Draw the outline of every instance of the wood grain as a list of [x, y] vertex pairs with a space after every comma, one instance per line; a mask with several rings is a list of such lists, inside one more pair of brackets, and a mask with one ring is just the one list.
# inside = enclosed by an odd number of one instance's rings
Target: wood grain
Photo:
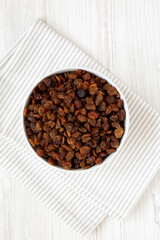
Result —
[[[36, 18], [42, 18], [58, 32], [76, 44], [84, 50], [91, 56], [104, 66], [156, 109], [160, 112], [160, 98], [159, 94], [160, 90], [160, 34], [159, 30], [160, 14], [160, 0], [100, 0], [30, 0], [0, 0], [0, 56], [2, 56], [14, 43]], [[26, 240], [30, 239], [37, 240], [60, 240], [64, 239], [79, 240], [83, 239], [75, 233], [69, 228], [50, 211], [45, 207], [6, 172], [0, 168], [0, 239], [5, 240]], [[107, 239], [112, 240], [160, 240], [160, 226], [155, 218], [155, 203], [153, 200], [153, 193], [160, 199], [160, 171], [155, 177], [136, 207], [124, 221], [120, 222], [110, 218], [107, 218], [85, 239], [90, 240], [103, 240]]]

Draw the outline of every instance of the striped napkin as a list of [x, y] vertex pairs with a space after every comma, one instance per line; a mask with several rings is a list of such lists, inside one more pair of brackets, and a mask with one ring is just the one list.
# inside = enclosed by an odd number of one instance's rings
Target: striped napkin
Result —
[[[38, 21], [21, 37], [15, 45], [0, 61], [0, 144], [1, 148], [0, 155], [0, 164], [31, 192], [71, 227], [83, 236], [90, 232], [108, 215], [118, 219], [124, 218], [135, 205], [158, 170], [160, 165], [160, 117], [157, 112], [113, 76], [77, 47], [54, 31], [42, 21]], [[127, 101], [130, 114], [130, 128], [128, 137], [125, 143], [119, 152], [114, 158], [108, 161], [106, 165], [95, 170], [78, 172], [63, 172], [47, 164], [35, 155], [24, 140], [21, 123], [22, 117], [22, 106], [31, 89], [45, 76], [59, 68], [75, 66], [87, 67], [100, 72], [108, 77], [115, 82], [123, 93]]]

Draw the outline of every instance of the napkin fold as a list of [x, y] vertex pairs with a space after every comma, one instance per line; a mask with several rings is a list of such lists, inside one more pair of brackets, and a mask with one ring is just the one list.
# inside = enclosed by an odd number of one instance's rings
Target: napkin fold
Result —
[[[59, 216], [65, 222], [76, 231], [83, 236], [92, 231], [104, 218], [107, 215], [120, 219], [124, 218], [135, 205], [160, 167], [160, 115], [150, 106], [107, 71], [76, 46], [58, 34], [43, 21], [39, 20], [31, 26], [27, 32], [20, 38], [14, 46], [0, 61], [0, 144], [1, 148], [0, 155], [0, 164], [41, 201]], [[108, 77], [119, 87], [127, 101], [130, 115], [130, 127], [128, 136], [125, 143], [119, 152], [114, 158], [108, 161], [106, 165], [96, 170], [80, 172], [63, 172], [51, 166], [33, 154], [33, 152], [24, 140], [22, 129], [22, 106], [31, 89], [45, 76], [59, 68], [76, 67], [87, 67], [100, 72]]]

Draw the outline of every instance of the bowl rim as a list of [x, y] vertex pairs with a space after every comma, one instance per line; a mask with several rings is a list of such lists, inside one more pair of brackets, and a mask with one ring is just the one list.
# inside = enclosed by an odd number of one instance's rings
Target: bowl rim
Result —
[[[117, 85], [107, 76], [106, 75], [99, 72], [98, 71], [91, 68], [79, 66], [72, 66], [74, 67], [58, 68], [57, 68], [51, 72], [48, 72], [50, 73], [44, 75], [34, 86], [29, 93], [23, 102], [22, 106], [21, 123], [23, 124], [21, 124], [23, 135], [28, 145], [36, 157], [41, 159], [46, 165], [47, 167], [65, 172], [86, 172], [100, 168], [106, 164], [117, 154], [124, 144], [128, 135], [129, 127], [129, 112], [127, 102], [123, 94]], [[24, 110], [26, 107], [30, 99], [30, 96], [33, 90], [43, 79], [51, 76], [51, 75], [63, 73], [77, 70], [78, 69], [80, 69], [91, 73], [97, 76], [98, 77], [102, 78], [117, 89], [120, 94], [120, 100], [121, 98], [124, 102], [124, 109], [126, 113], [126, 117], [124, 122], [125, 124], [125, 131], [120, 143], [119, 147], [117, 148], [116, 152], [113, 153], [106, 157], [102, 163], [98, 165], [95, 165], [87, 169], [80, 169], [82, 168], [77, 169], [73, 169], [67, 170], [62, 167], [55, 165], [57, 166], [53, 166], [51, 165], [41, 157], [38, 156], [33, 148], [30, 144], [28, 140], [28, 137], [25, 130], [24, 119]]]

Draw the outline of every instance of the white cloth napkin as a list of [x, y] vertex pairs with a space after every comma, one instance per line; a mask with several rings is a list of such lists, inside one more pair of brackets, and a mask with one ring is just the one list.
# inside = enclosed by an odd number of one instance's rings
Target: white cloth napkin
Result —
[[[0, 164], [26, 187], [31, 192], [66, 222], [71, 227], [82, 235], [85, 235], [93, 230], [103, 219], [107, 214], [118, 219], [124, 218], [135, 205], [159, 168], [160, 164], [160, 119], [159, 114], [140, 98], [108, 72], [99, 65], [76, 46], [55, 32], [42, 21], [38, 21], [33, 25], [30, 28], [0, 62], [0, 128], [1, 132], [0, 137]], [[91, 68], [104, 74], [117, 84], [123, 93], [127, 101], [130, 114], [130, 126], [128, 138], [118, 154], [104, 166], [92, 171], [76, 172], [66, 172], [60, 171], [53, 167], [34, 155], [30, 148], [24, 140], [21, 123], [23, 102], [29, 94], [34, 85], [43, 77], [59, 68], [78, 66]]]

